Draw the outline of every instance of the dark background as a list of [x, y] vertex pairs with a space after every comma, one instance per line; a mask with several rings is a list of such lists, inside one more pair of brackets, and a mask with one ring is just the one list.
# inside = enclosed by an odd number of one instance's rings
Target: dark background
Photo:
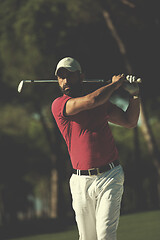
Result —
[[[17, 91], [17, 86], [22, 79], [53, 79], [56, 65], [61, 58], [68, 56], [76, 58], [80, 63], [87, 78], [109, 79], [115, 74], [123, 73], [135, 75], [142, 78], [143, 82], [140, 87], [142, 101], [145, 112], [145, 119], [149, 130], [148, 135], [145, 134], [144, 123], [141, 117], [137, 128], [128, 130], [112, 125], [111, 126], [120, 154], [120, 159], [125, 171], [126, 180], [121, 212], [124, 214], [132, 212], [159, 209], [160, 203], [160, 174], [159, 135], [160, 125], [159, 121], [160, 113], [159, 107], [160, 103], [159, 87], [160, 19], [158, 1], [134, 0], [103, 1], [79, 0], [6, 0], [0, 2], [0, 133], [0, 225], [3, 232], [11, 235], [26, 234], [24, 228], [19, 228], [19, 224], [33, 226], [38, 226], [42, 224], [44, 228], [36, 228], [46, 232], [53, 230], [52, 220], [62, 224], [54, 224], [55, 229], [59, 226], [64, 227], [63, 220], [67, 218], [69, 223], [74, 218], [71, 206], [71, 198], [68, 183], [71, 172], [71, 166], [67, 150], [63, 140], [59, 133], [51, 113], [51, 103], [60, 93], [57, 84], [25, 84], [21, 95]], [[127, 94], [121, 89], [114, 94], [112, 100], [124, 108], [128, 99]], [[114, 30], [127, 51], [123, 55], [113, 32]], [[112, 24], [112, 28], [110, 28], [104, 14], [109, 13], [109, 18]], [[85, 85], [91, 91], [101, 85]], [[131, 67], [131, 72], [128, 71], [127, 64]], [[33, 231], [33, 227], [29, 228]]]

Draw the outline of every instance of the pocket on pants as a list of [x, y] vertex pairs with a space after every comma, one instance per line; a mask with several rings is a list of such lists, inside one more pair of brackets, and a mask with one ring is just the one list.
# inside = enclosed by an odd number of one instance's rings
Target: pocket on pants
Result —
[[70, 179], [70, 188], [72, 196], [74, 194], [81, 194], [81, 187], [78, 185], [80, 185], [78, 179], [77, 180], [77, 175], [73, 174]]
[[118, 172], [118, 180], [119, 184], [123, 185], [124, 183], [124, 173], [123, 169], [121, 165], [120, 164], [117, 168]]
[[72, 205], [75, 212], [81, 214], [87, 211], [88, 198], [87, 189], [87, 182], [85, 178], [81, 177], [78, 176], [73, 174], [70, 180], [70, 188], [72, 196]]

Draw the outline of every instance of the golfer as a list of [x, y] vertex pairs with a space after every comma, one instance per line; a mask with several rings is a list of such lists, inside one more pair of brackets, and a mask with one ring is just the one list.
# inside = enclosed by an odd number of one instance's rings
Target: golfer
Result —
[[124, 175], [123, 170], [119, 162], [119, 156], [108, 122], [116, 124], [126, 128], [132, 128], [136, 126], [138, 121], [140, 108], [139, 93], [139, 89], [138, 85], [133, 84], [133, 88], [129, 88], [130, 97], [127, 109], [125, 112], [117, 106], [110, 102], [110, 98], [114, 91], [121, 87], [124, 81], [124, 76], [121, 74], [117, 76], [113, 76], [111, 83], [102, 87], [91, 93], [87, 94], [83, 93], [83, 75], [80, 64], [74, 59], [70, 57], [66, 57], [59, 62], [56, 68], [55, 75], [57, 76], [59, 85], [63, 95], [53, 101], [52, 106], [52, 112], [61, 133], [67, 145], [73, 168], [73, 173], [70, 180], [70, 186], [73, 202], [73, 208], [75, 212], [76, 220], [78, 228], [80, 240], [116, 240], [116, 233], [118, 225], [120, 213], [120, 208], [123, 191]]

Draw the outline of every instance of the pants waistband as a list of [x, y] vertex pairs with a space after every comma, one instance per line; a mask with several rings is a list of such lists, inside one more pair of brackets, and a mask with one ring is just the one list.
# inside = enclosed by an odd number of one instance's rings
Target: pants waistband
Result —
[[98, 175], [104, 172], [108, 171], [117, 166], [120, 164], [119, 161], [120, 160], [116, 160], [104, 166], [97, 168], [87, 169], [89, 170], [83, 170], [73, 169], [72, 173], [75, 174], [80, 175], [78, 176], [82, 175], [86, 175], [90, 176], [94, 175]]

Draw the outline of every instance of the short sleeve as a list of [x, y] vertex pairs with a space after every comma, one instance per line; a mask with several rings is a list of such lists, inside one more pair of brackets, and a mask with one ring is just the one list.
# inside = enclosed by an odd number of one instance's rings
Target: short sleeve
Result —
[[51, 111], [52, 109], [52, 113], [55, 118], [58, 117], [65, 117], [64, 112], [65, 107], [66, 103], [71, 97], [67, 96], [68, 95], [63, 95], [63, 96], [58, 98], [53, 101]]

